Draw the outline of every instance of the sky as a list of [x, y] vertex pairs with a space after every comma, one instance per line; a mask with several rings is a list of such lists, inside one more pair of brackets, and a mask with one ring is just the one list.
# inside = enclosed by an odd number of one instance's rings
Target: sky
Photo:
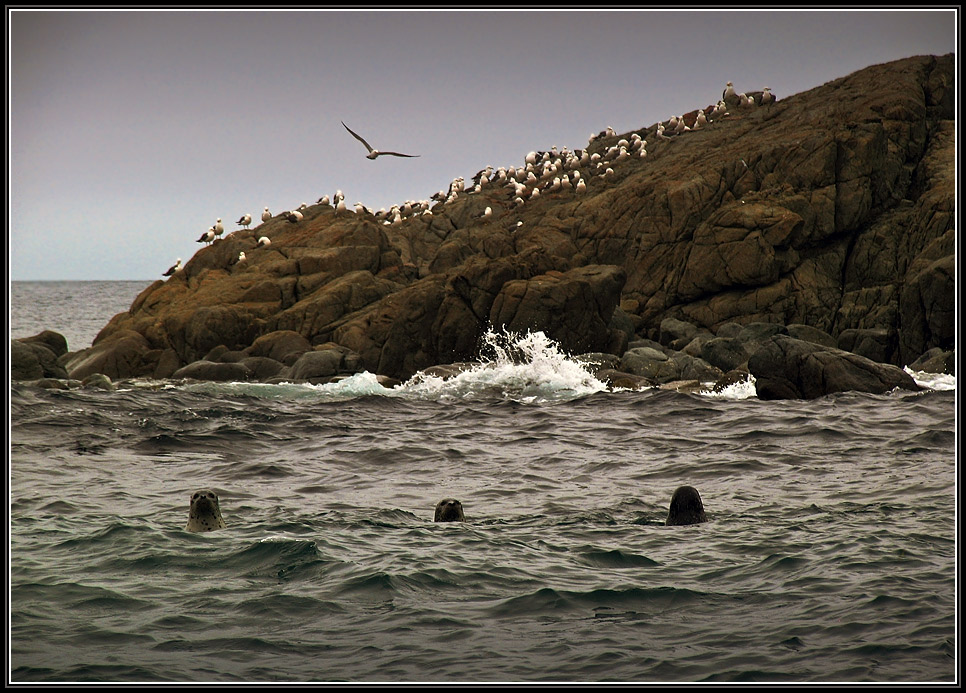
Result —
[[[958, 46], [956, 10], [910, 10], [828, 11], [795, 10], [483, 11], [58, 10], [8, 9], [8, 276], [13, 280], [150, 280], [203, 247], [195, 240], [220, 217], [228, 233], [245, 212], [258, 221], [264, 206], [276, 213], [342, 190], [350, 208], [358, 201], [373, 209], [429, 198], [459, 176], [468, 179], [487, 166], [520, 165], [530, 150], [586, 147], [590, 135], [610, 126], [624, 133], [715, 103], [729, 79], [740, 93], [769, 87], [780, 100], [872, 65], [916, 55], [953, 53]], [[377, 149], [419, 154], [419, 158], [366, 158], [366, 149], [345, 131], [342, 120]]]

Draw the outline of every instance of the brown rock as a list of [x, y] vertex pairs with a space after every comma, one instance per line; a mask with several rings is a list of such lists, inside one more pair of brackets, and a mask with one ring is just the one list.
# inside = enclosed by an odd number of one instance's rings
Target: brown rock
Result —
[[47, 348], [57, 359], [68, 352], [68, 346], [66, 338], [59, 333], [49, 330], [45, 330], [36, 335], [24, 338], [19, 338], [18, 341], [29, 344], [39, 344]]
[[[898, 366], [934, 347], [951, 350], [954, 342], [955, 164], [955, 61], [951, 55], [910, 58], [868, 68], [761, 108], [736, 112], [713, 125], [663, 141], [653, 136], [656, 125], [637, 128], [648, 142], [649, 155], [612, 163], [614, 175], [599, 179], [583, 166], [587, 192], [555, 191], [516, 207], [512, 191], [497, 184], [434, 207], [432, 216], [412, 216], [386, 227], [369, 215], [343, 214], [316, 205], [296, 225], [276, 217], [258, 228], [273, 240], [269, 248], [256, 248], [254, 234], [241, 231], [200, 250], [171, 281], [154, 283], [99, 333], [92, 351], [69, 362], [106, 370], [111, 378], [167, 373], [174, 362], [191, 363], [220, 346], [240, 352], [268, 333], [288, 329], [314, 344], [334, 341], [358, 354], [359, 365], [372, 372], [403, 378], [434, 364], [473, 359], [490, 321], [519, 331], [542, 330], [572, 352], [623, 352], [638, 335], [661, 339], [662, 321], [672, 317], [724, 337], [737, 337], [729, 323], [808, 326], [838, 340], [845, 330], [883, 330], [894, 337], [892, 352], [881, 355]], [[601, 138], [587, 148], [599, 154], [618, 138]], [[242, 249], [249, 257], [244, 267], [229, 264]], [[489, 222], [478, 218], [485, 205], [496, 212]], [[683, 336], [667, 343], [678, 350], [691, 340]], [[746, 348], [768, 338], [761, 333]]]
[[220, 363], [200, 360], [189, 364], [176, 371], [171, 377], [178, 379], [190, 379], [227, 382], [232, 381], [248, 381], [251, 377], [251, 371], [244, 365], [240, 363]]
[[612, 341], [609, 326], [612, 313], [618, 304], [626, 276], [621, 268], [613, 266], [597, 266], [591, 265], [560, 274], [541, 275], [532, 279], [507, 282], [494, 301], [489, 320], [495, 327], [518, 333], [540, 330], [559, 343], [564, 350], [571, 353], [605, 351]]

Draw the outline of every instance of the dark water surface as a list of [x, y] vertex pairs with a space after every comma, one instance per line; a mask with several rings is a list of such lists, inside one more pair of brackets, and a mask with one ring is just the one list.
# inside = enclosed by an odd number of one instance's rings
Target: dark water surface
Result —
[[[120, 391], [51, 391], [15, 384], [11, 390], [11, 676], [13, 681], [524, 681], [800, 681], [951, 682], [956, 674], [955, 390], [877, 395], [845, 393], [813, 401], [761, 402], [739, 387], [724, 397], [663, 391], [609, 392], [545, 342], [534, 341], [525, 364], [496, 360], [453, 382], [427, 379], [387, 391], [366, 374], [329, 386], [127, 382]], [[189, 495], [206, 486], [218, 492], [228, 529], [204, 534], [184, 532]], [[684, 483], [700, 489], [710, 522], [687, 527], [664, 527], [670, 493]], [[433, 505], [447, 495], [463, 501], [467, 523], [432, 523]]]

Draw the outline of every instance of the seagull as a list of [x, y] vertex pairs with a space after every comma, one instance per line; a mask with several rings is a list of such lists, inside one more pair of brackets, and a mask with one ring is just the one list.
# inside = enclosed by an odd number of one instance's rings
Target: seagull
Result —
[[262, 221], [265, 222], [269, 221], [272, 217], [272, 215], [270, 212], [268, 207], [265, 207], [263, 212], [261, 216]]
[[196, 242], [200, 242], [211, 243], [215, 238], [215, 234], [213, 228], [209, 227]]
[[761, 97], [761, 104], [764, 105], [772, 103], [775, 101], [775, 96], [770, 91], [770, 87], [765, 86], [763, 90]]
[[269, 238], [265, 236], [258, 238], [257, 247], [265, 247], [270, 246], [271, 242]]
[[244, 214], [236, 223], [239, 225], [241, 225], [247, 228], [250, 224], [252, 220], [251, 214]]
[[730, 99], [733, 99], [736, 95], [732, 82], [728, 81], [725, 88], [722, 93], [722, 100], [726, 102]]
[[182, 269], [182, 262], [181, 258], [178, 258], [175, 265], [169, 268], [162, 276], [171, 276]]
[[417, 157], [420, 155], [413, 155], [405, 154], [389, 151], [380, 151], [373, 148], [359, 135], [346, 126], [344, 122], [342, 122], [343, 125], [351, 135], [361, 142], [368, 149], [367, 159], [374, 160], [381, 155], [388, 155], [411, 158]]
[[224, 226], [223, 226], [221, 218], [217, 218], [216, 222], [212, 229], [216, 237], [220, 237], [224, 231]]
[[238, 257], [230, 264], [235, 265], [236, 265], [243, 262], [247, 259], [245, 254], [244, 251], [240, 251]]

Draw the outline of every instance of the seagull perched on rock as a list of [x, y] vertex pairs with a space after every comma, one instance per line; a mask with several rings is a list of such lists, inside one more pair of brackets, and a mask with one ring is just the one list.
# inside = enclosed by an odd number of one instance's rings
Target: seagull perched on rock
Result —
[[368, 150], [367, 158], [373, 160], [382, 155], [390, 155], [400, 157], [414, 158], [420, 155], [412, 155], [389, 151], [380, 151], [373, 148], [359, 135], [353, 131], [342, 121], [343, 125], [349, 133], [363, 144]]
[[765, 105], [775, 102], [775, 96], [770, 91], [770, 87], [765, 86], [761, 95], [761, 105]]
[[258, 238], [257, 247], [265, 247], [270, 246], [271, 242], [269, 238], [265, 236]]
[[268, 207], [265, 207], [263, 212], [261, 216], [261, 221], [265, 222], [269, 221], [272, 217], [272, 215], [270, 212]]
[[244, 214], [236, 223], [247, 228], [250, 224], [252, 220], [251, 214]]
[[221, 218], [217, 218], [216, 222], [213, 226], [212, 229], [216, 237], [220, 237], [224, 231], [224, 226], [223, 226]]
[[240, 251], [237, 258], [231, 262], [231, 265], [236, 265], [240, 263], [245, 262], [247, 258], [244, 251]]
[[207, 244], [212, 242], [215, 238], [215, 234], [213, 228], [209, 227], [201, 236], [196, 242], [203, 242]]
[[175, 265], [169, 268], [162, 276], [171, 276], [182, 269], [182, 262], [181, 258], [178, 258]]

